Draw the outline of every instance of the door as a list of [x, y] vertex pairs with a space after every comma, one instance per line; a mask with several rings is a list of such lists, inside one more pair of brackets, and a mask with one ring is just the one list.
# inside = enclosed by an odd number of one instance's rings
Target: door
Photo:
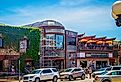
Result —
[[46, 69], [42, 71], [41, 76], [41, 80], [53, 79], [51, 78], [53, 78], [53, 74], [51, 70], [50, 69]]
[[112, 82], [117, 82], [121, 81], [121, 71], [115, 71], [110, 74], [111, 76], [111, 78]]
[[3, 61], [0, 61], [0, 71], [4, 70], [3, 69]]
[[72, 71], [73, 75], [73, 77], [77, 77], [81, 76], [81, 69], [77, 69], [79, 68], [75, 69]]

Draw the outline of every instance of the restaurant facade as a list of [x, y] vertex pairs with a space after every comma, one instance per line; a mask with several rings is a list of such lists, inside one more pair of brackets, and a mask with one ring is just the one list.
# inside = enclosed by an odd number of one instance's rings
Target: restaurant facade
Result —
[[[77, 60], [77, 66], [82, 65], [84, 67], [90, 67], [88, 66], [92, 65], [96, 68], [106, 67], [106, 66], [110, 65], [114, 65], [117, 61], [117, 56], [114, 55], [113, 42], [116, 38], [112, 38], [102, 37], [97, 38], [95, 34], [94, 36], [78, 36], [78, 45]], [[116, 55], [118, 55], [117, 53]]]

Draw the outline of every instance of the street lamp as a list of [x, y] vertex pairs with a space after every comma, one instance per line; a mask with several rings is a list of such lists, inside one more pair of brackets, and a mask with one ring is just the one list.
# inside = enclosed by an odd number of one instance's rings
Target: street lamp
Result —
[[116, 23], [116, 24], [119, 28], [121, 25], [121, 1], [116, 1], [112, 6], [112, 10], [111, 14], [112, 12], [112, 17], [115, 19]]

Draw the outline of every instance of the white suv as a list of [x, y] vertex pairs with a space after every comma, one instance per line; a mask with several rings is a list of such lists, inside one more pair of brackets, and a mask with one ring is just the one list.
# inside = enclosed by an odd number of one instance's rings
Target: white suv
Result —
[[53, 82], [57, 82], [58, 78], [59, 78], [59, 74], [57, 70], [54, 68], [43, 68], [41, 69], [37, 69], [32, 71], [31, 74], [24, 75], [23, 78], [23, 82], [36, 82], [45, 81], [52, 80]]
[[81, 78], [83, 81], [85, 78], [85, 74], [84, 70], [80, 69], [82, 68], [74, 67], [76, 68], [68, 68], [64, 70], [64, 71], [60, 73], [60, 78], [61, 80], [65, 79], [69, 79], [71, 81], [72, 80], [76, 80], [76, 78]]

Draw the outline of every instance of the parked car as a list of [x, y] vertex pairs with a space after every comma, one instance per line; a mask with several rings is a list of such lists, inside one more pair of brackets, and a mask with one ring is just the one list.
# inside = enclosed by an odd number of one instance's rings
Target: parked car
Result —
[[72, 80], [76, 80], [77, 77], [78, 79], [78, 77], [82, 79], [83, 81], [85, 78], [85, 74], [84, 70], [83, 70], [80, 68], [74, 67], [76, 68], [69, 68], [65, 69], [61, 74], [60, 72], [60, 78], [61, 80], [65, 79], [69, 79], [71, 81]]
[[106, 67], [108, 68], [103, 68], [99, 69], [92, 73], [92, 75], [93, 79], [96, 75], [100, 75], [106, 72], [106, 71], [110, 71], [111, 69], [111, 67]]
[[93, 82], [121, 82], [121, 70], [111, 70], [113, 71], [108, 71], [107, 73], [100, 75], [96, 75], [95, 80], [94, 78]]
[[107, 68], [102, 68], [92, 73], [92, 76], [94, 79], [95, 75], [100, 75], [106, 72], [106, 71], [117, 70], [121, 70], [121, 65], [115, 65], [117, 66], [105, 67]]
[[23, 76], [23, 82], [35, 82], [46, 81], [50, 80], [54, 82], [58, 82], [57, 81], [59, 77], [59, 72], [54, 68], [43, 68], [41, 69], [36, 69], [34, 70], [29, 74]]

